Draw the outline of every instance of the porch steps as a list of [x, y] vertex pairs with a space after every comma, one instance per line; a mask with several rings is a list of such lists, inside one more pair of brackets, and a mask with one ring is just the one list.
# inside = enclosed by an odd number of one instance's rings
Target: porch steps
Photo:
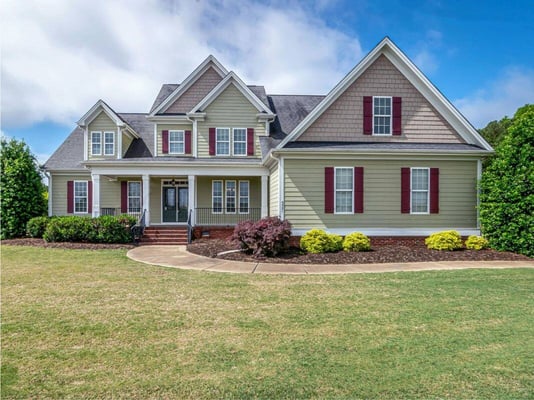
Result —
[[187, 227], [175, 227], [151, 226], [145, 228], [144, 234], [140, 241], [140, 245], [187, 245]]

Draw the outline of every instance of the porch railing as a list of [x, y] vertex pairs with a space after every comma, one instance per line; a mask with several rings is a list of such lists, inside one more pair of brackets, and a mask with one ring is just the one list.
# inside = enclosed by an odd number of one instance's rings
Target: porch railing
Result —
[[125, 213], [121, 212], [121, 208], [114, 208], [104, 207], [100, 209], [100, 215], [105, 216], [103, 215], [115, 216], [123, 214], [127, 214], [136, 217], [137, 219], [141, 218], [141, 216], [145, 213], [141, 210], [137, 211], [129, 211]]
[[189, 210], [187, 222], [187, 242], [190, 243], [192, 242], [193, 225], [192, 224], [192, 210]]
[[132, 240], [136, 245], [142, 237], [144, 233], [144, 230], [146, 226], [146, 210], [143, 210], [142, 215], [141, 213], [138, 219], [137, 223], [133, 226], [131, 227], [132, 239]]
[[227, 213], [225, 209], [201, 208], [196, 208], [195, 211], [196, 221], [195, 225], [206, 226], [233, 226], [242, 221], [251, 220], [255, 221], [261, 219], [261, 208], [250, 208], [245, 212], [240, 212], [237, 209], [235, 213]]

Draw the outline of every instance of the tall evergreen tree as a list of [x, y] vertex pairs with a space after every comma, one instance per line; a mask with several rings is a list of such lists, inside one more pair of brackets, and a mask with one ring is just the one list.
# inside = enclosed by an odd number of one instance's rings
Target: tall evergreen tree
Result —
[[534, 257], [534, 105], [526, 105], [518, 110], [514, 116], [505, 136], [501, 143], [496, 147], [496, 156], [483, 174], [481, 184], [481, 203], [480, 214], [483, 232], [493, 248], [500, 250], [508, 250]]
[[47, 206], [44, 195], [45, 187], [42, 182], [42, 177], [35, 158], [25, 142], [12, 139], [8, 141], [1, 139], [0, 144], [0, 165], [1, 171], [0, 194], [0, 239], [24, 236], [28, 219], [46, 214]]

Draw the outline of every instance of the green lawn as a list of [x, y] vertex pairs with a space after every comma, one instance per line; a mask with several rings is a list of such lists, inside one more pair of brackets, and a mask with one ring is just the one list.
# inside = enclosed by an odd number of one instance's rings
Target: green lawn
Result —
[[85, 251], [2, 246], [2, 398], [266, 398], [393, 398], [485, 398], [505, 399], [534, 398], [534, 269], [470, 270], [327, 276], [285, 276], [241, 275], [187, 271], [148, 266], [127, 260], [124, 250]]

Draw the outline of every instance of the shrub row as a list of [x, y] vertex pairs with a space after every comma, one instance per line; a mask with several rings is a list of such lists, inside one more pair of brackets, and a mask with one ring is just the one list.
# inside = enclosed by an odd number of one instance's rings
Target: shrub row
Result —
[[346, 235], [345, 238], [339, 235], [325, 232], [325, 231], [318, 229], [313, 229], [302, 235], [300, 242], [300, 247], [307, 252], [315, 254], [329, 252], [336, 252], [341, 250], [350, 251], [366, 251], [370, 250], [370, 239], [362, 233], [356, 232]]
[[124, 214], [117, 216], [102, 216], [95, 218], [76, 216], [48, 217], [36, 217], [27, 222], [27, 235], [33, 237], [41, 237], [48, 242], [80, 242], [103, 243], [127, 243], [132, 240], [131, 233], [131, 227], [137, 222], [135, 217]]
[[291, 234], [291, 224], [286, 220], [282, 220], [277, 217], [267, 217], [255, 222], [251, 221], [244, 221], [237, 224], [231, 237], [232, 240], [240, 244], [241, 248], [246, 251], [252, 252], [255, 257], [265, 256], [275, 256], [285, 250], [289, 247], [289, 241]]
[[[444, 231], [435, 233], [424, 239], [428, 249], [439, 250], [452, 251], [460, 249], [463, 247], [462, 239], [460, 233], [451, 229], [450, 231]], [[473, 250], [480, 250], [487, 248], [488, 244], [487, 240], [480, 236], [470, 235], [465, 242], [465, 248]]]

